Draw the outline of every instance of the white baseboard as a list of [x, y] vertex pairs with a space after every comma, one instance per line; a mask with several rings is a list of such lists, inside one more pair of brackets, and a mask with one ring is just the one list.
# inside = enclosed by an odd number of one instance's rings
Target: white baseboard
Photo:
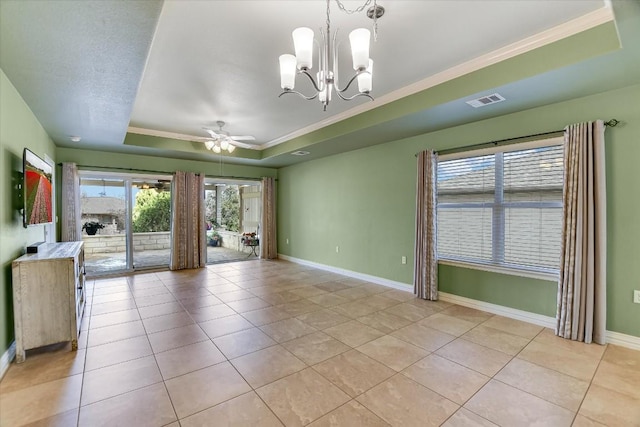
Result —
[[297, 264], [309, 266], [326, 271], [362, 280], [400, 290], [410, 292], [414, 291], [412, 285], [383, 278], [336, 267], [317, 263], [285, 255], [278, 254], [278, 258], [284, 260], [292, 262]]
[[3, 378], [16, 354], [16, 345], [15, 340], [9, 347], [2, 355], [0, 358], [0, 380]]
[[612, 331], [606, 331], [606, 337], [607, 343], [616, 345], [640, 351], [640, 337], [624, 334]]
[[439, 291], [439, 298], [443, 301], [448, 302], [467, 307], [476, 309], [514, 319], [523, 321], [548, 328], [555, 328], [556, 322], [555, 318], [508, 307], [468, 298]]
[[[444, 301], [454, 303], [459, 305], [477, 309], [510, 318], [527, 322], [548, 328], [555, 329], [556, 321], [555, 317], [546, 316], [481, 301], [443, 292], [439, 292], [440, 299]], [[640, 337], [634, 336], [612, 331], [606, 331], [606, 343], [616, 345], [636, 350], [640, 350]]]
[[[556, 321], [555, 317], [546, 316], [521, 310], [464, 297], [439, 291], [439, 298], [443, 301], [484, 311], [510, 318], [527, 322], [548, 328], [554, 329], [556, 325]], [[309, 261], [285, 255], [279, 254], [280, 259], [303, 265], [305, 265], [362, 280], [400, 290], [409, 292], [413, 292], [413, 286], [408, 284], [361, 273]], [[620, 333], [612, 331], [606, 331], [606, 337], [607, 343], [617, 345], [636, 350], [640, 350], [640, 337]]]

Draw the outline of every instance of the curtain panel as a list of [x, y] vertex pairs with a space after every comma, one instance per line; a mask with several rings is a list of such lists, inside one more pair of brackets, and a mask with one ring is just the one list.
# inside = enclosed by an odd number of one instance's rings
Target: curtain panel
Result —
[[263, 177], [262, 182], [262, 216], [261, 220], [262, 224], [262, 234], [260, 237], [260, 256], [264, 259], [277, 259], [276, 218], [276, 206], [275, 183], [275, 179], [271, 177]]
[[172, 183], [171, 241], [170, 262], [170, 270], [201, 268], [206, 267], [206, 228], [204, 218], [204, 174], [198, 174], [176, 171]]
[[416, 224], [414, 258], [414, 293], [420, 298], [428, 300], [438, 300], [438, 277], [436, 242], [437, 232], [436, 218], [437, 172], [437, 155], [434, 151], [426, 150], [418, 154], [417, 194], [416, 201]]
[[556, 335], [573, 340], [604, 344], [606, 339], [606, 204], [604, 126], [603, 121], [598, 121], [571, 125], [565, 128], [564, 147], [563, 229], [557, 304], [557, 316]]
[[80, 195], [79, 186], [79, 176], [77, 166], [75, 163], [62, 162], [62, 177], [61, 181], [62, 185], [61, 198], [61, 202], [62, 206], [61, 211], [61, 242], [82, 241], [81, 214]]

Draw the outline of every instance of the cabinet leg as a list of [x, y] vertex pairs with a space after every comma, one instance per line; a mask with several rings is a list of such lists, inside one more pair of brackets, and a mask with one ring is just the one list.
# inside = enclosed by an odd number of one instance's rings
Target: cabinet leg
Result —
[[73, 339], [71, 342], [72, 351], [77, 351], [78, 349], [78, 343], [77, 339]]
[[16, 350], [16, 363], [23, 363], [25, 360], [26, 356], [26, 352], [23, 350]]

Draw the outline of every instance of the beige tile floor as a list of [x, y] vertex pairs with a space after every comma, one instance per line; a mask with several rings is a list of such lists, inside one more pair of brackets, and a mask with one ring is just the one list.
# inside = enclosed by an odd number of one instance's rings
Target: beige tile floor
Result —
[[557, 338], [548, 329], [448, 303], [422, 301], [405, 292], [285, 262], [259, 260], [209, 266], [199, 271], [159, 272], [89, 282], [87, 306], [79, 350], [72, 353], [65, 344], [29, 352], [25, 364], [12, 364], [0, 385], [0, 426], [245, 426], [497, 426], [640, 426], [640, 352], [614, 346], [587, 345]]

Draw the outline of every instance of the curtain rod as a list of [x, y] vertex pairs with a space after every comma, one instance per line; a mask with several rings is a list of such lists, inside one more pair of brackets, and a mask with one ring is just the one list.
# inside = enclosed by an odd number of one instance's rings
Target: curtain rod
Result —
[[[441, 154], [447, 154], [470, 150], [478, 147], [485, 146], [497, 146], [502, 143], [543, 136], [553, 135], [554, 134], [563, 133], [564, 129], [558, 130], [535, 134], [521, 136], [486, 142], [460, 147], [448, 149], [440, 150], [436, 151], [436, 153]], [[617, 119], [611, 119], [603, 123], [606, 127], [614, 127], [620, 123]], [[415, 156], [417, 157], [419, 153], [416, 153]]]
[[[162, 171], [143, 169], [139, 169], [116, 167], [103, 166], [81, 165], [77, 164], [76, 166], [84, 168], [99, 169], [119, 170], [124, 171], [134, 172], [141, 173], [149, 173], [167, 175], [173, 175], [173, 172]], [[209, 175], [205, 174], [206, 177], [211, 178], [231, 179], [244, 180], [260, 181], [262, 178], [251, 177], [229, 176]], [[59, 166], [63, 166], [61, 162], [56, 164]]]

